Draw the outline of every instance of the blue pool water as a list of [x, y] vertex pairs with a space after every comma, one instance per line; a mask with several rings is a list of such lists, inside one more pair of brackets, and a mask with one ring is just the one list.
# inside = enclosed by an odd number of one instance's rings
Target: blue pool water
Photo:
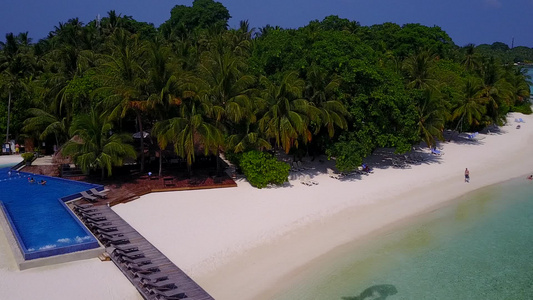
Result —
[[[7, 213], [10, 222], [26, 259], [33, 259], [99, 247], [97, 241], [86, 229], [59, 198], [75, 194], [97, 186], [91, 184], [32, 174], [14, 172], [10, 175], [8, 174], [9, 168], [2, 168], [0, 172], [0, 199]], [[27, 177], [33, 177], [36, 183], [30, 183]], [[46, 185], [37, 184], [43, 179], [47, 181]]]
[[429, 299], [467, 299], [471, 300], [508, 299], [518, 300], [533, 299], [533, 181], [521, 178], [486, 188], [463, 197], [445, 207], [418, 218], [415, 222], [369, 240], [346, 245], [326, 255], [295, 278], [272, 299], [322, 299], [355, 300], [384, 299], [388, 300]]

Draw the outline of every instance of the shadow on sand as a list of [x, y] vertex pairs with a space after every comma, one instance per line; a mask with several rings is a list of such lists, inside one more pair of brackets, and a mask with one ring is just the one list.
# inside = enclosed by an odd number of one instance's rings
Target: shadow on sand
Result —
[[375, 285], [370, 287], [366, 289], [357, 296], [349, 297], [342, 297], [341, 300], [385, 300], [389, 296], [397, 294], [398, 292], [395, 286], [387, 284], [380, 285]]

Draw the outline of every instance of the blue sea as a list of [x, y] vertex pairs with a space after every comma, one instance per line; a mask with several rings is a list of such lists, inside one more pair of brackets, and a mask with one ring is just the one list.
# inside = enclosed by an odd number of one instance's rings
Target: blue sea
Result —
[[289, 288], [281, 291], [274, 299], [286, 300], [305, 299], [371, 300], [428, 299], [466, 299], [470, 300], [507, 299], [533, 299], [533, 182], [524, 178], [519, 178], [479, 190], [454, 201], [444, 207], [417, 218], [414, 222], [368, 240], [347, 245], [327, 254], [292, 281]]

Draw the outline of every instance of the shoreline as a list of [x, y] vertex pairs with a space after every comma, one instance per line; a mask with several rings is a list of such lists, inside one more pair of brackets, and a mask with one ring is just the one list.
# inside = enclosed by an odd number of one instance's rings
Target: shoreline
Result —
[[[533, 122], [533, 115], [509, 114], [508, 123], [498, 135], [483, 135], [484, 140], [473, 142], [449, 142], [442, 145], [445, 156], [432, 157], [433, 161], [407, 169], [379, 168], [372, 175], [345, 181], [332, 179], [323, 171], [311, 172], [312, 178], [320, 185], [308, 187], [293, 178], [289, 186], [257, 190], [241, 179], [236, 188], [225, 191], [208, 191], [174, 194], [153, 194], [142, 197], [134, 202], [113, 207], [117, 212], [203, 287], [216, 299], [230, 299], [238, 289], [240, 299], [268, 299], [279, 284], [294, 275], [305, 271], [309, 264], [341, 246], [373, 235], [400, 222], [407, 222], [417, 216], [436, 209], [472, 191], [532, 172], [533, 166], [527, 150], [533, 139], [533, 129], [524, 124], [518, 131], [513, 122], [515, 116], [524, 118], [528, 123]], [[470, 171], [471, 183], [464, 183], [463, 173], [466, 166]], [[177, 241], [182, 241], [188, 245], [183, 249]], [[143, 220], [143, 215], [154, 216], [149, 220]], [[171, 240], [165, 239], [166, 235], [174, 236]], [[316, 166], [322, 169], [329, 166]]]
[[[301, 276], [308, 276], [310, 271], [316, 270], [317, 266], [327, 266], [329, 262], [338, 258], [338, 256], [346, 255], [348, 250], [360, 249], [367, 251], [368, 244], [372, 245], [374, 239], [381, 239], [399, 230], [403, 230], [408, 227], [420, 222], [419, 218], [425, 219], [431, 214], [437, 211], [457, 204], [463, 202], [468, 195], [474, 195], [487, 188], [528, 176], [524, 175], [488, 185], [451, 199], [438, 203], [431, 207], [419, 212], [415, 212], [411, 215], [398, 220], [356, 237], [351, 240], [336, 246], [322, 254], [288, 272], [281, 277], [269, 287], [262, 290], [255, 290], [256, 294], [246, 299], [275, 299], [274, 297], [290, 289], [295, 284], [301, 283]], [[231, 272], [239, 272], [236, 268]], [[229, 264], [222, 267], [227, 269]], [[227, 277], [231, 275], [228, 271]], [[218, 274], [216, 277], [223, 277]], [[324, 221], [325, 224], [330, 221]]]
[[[526, 177], [528, 173], [514, 178], [506, 179], [483, 186], [451, 198], [443, 196], [442, 201], [432, 201], [416, 210], [409, 211], [406, 215], [391, 216], [390, 212], [403, 205], [403, 203], [393, 206], [387, 211], [372, 208], [360, 210], [360, 208], [351, 208], [317, 221], [288, 233], [276, 239], [253, 248], [237, 255], [231, 260], [223, 265], [211, 276], [203, 276], [198, 279], [205, 284], [207, 288], [211, 287], [215, 290], [221, 290], [220, 299], [230, 299], [232, 289], [225, 287], [235, 282], [247, 282], [253, 286], [253, 282], [260, 278], [262, 283], [268, 282], [263, 288], [257, 286], [247, 289], [245, 284], [239, 284], [240, 292], [244, 299], [269, 299], [290, 287], [291, 283], [300, 280], [295, 278], [313, 269], [316, 265], [328, 260], [335, 254], [340, 253], [347, 247], [363, 247], [375, 237], [379, 238], [400, 228], [404, 228], [417, 222], [417, 217], [424, 217], [433, 212], [462, 201], [465, 196], [477, 193], [481, 190], [504, 182]], [[374, 222], [371, 227], [364, 227], [349, 231], [345, 228], [352, 228], [363, 223], [371, 223], [371, 219], [378, 213], [381, 214], [386, 213], [383, 222]], [[284, 272], [278, 276], [272, 275], [265, 278], [264, 273], [269, 273], [272, 266]], [[319, 239], [328, 239], [328, 244], [332, 247], [316, 247]], [[341, 233], [340, 237], [332, 238], [331, 233]], [[253, 268], [244, 262], [253, 262]]]

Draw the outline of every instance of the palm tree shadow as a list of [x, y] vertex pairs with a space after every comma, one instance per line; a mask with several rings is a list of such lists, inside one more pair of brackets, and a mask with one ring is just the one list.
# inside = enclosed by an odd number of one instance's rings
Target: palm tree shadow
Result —
[[397, 294], [398, 292], [395, 286], [387, 284], [380, 285], [375, 285], [370, 287], [366, 289], [357, 296], [351, 297], [342, 297], [341, 300], [384, 300], [389, 296]]

